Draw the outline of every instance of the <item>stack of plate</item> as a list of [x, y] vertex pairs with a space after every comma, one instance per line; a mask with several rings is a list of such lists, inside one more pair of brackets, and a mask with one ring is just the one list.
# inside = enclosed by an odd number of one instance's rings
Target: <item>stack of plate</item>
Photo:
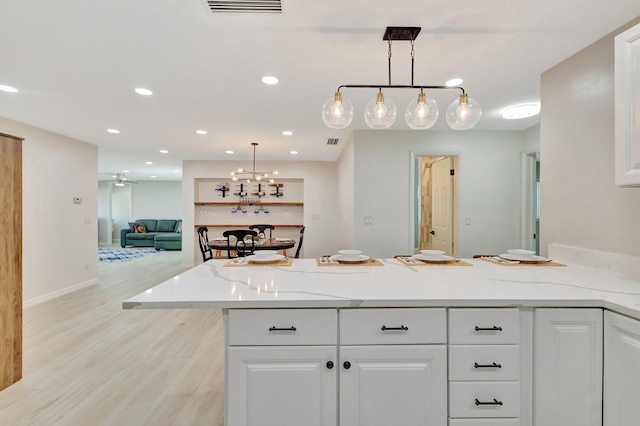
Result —
[[508, 260], [514, 261], [518, 261], [524, 263], [541, 263], [550, 261], [547, 258], [540, 256], [535, 255], [535, 251], [519, 249], [512, 249], [507, 251], [508, 253], [504, 254], [500, 254], [499, 257]]
[[331, 256], [331, 260], [339, 261], [337, 262], [342, 263], [359, 263], [367, 261], [371, 258], [370, 257], [362, 254], [361, 250], [339, 250], [337, 255]]
[[446, 263], [451, 262], [455, 259], [451, 256], [444, 255], [445, 252], [440, 250], [421, 250], [421, 253], [413, 256], [414, 258], [427, 263]]
[[285, 256], [277, 253], [277, 251], [273, 250], [259, 250], [261, 251], [256, 251], [254, 255], [247, 256], [249, 262], [254, 263], [274, 263], [280, 260], [284, 259]]

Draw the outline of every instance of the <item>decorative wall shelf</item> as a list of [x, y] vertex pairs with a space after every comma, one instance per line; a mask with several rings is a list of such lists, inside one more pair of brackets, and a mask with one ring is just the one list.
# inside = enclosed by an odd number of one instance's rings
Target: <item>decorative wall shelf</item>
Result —
[[263, 205], [284, 206], [302, 206], [305, 204], [302, 202], [256, 202], [234, 201], [224, 202], [194, 202], [194, 205], [198, 206], [215, 205], [228, 205], [232, 206], [237, 205]]
[[[203, 226], [209, 228], [235, 228], [242, 229], [247, 228], [247, 224], [197, 224], [193, 226], [196, 228]], [[300, 228], [305, 225], [299, 224], [273, 224], [277, 228]]]

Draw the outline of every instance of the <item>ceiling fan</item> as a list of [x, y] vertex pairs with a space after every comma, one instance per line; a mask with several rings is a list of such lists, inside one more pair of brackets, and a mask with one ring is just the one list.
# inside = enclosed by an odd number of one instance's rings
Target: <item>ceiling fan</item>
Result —
[[128, 180], [125, 176], [124, 173], [117, 173], [115, 176], [115, 180], [114, 185], [117, 186], [124, 186], [127, 184], [135, 184], [138, 182]]

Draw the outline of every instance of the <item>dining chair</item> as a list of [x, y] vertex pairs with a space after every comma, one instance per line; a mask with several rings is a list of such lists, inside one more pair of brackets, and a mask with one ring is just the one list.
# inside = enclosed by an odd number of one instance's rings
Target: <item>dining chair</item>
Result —
[[303, 241], [303, 235], [305, 230], [305, 226], [302, 226], [301, 230], [300, 231], [300, 237], [298, 242], [298, 246], [295, 254], [295, 258], [299, 258], [300, 253]]
[[203, 263], [213, 258], [213, 252], [212, 248], [208, 245], [208, 227], [199, 227], [197, 230], [199, 242], [199, 246], [203, 257]]
[[[223, 236], [227, 238], [227, 254], [228, 258], [243, 257], [254, 254], [255, 248], [255, 240], [258, 235], [256, 231], [245, 229], [237, 229], [233, 230], [228, 230], [223, 232]], [[244, 239], [248, 236], [252, 237], [247, 240]], [[235, 237], [235, 241], [232, 242], [232, 237]]]
[[268, 238], [272, 238], [272, 232], [275, 228], [275, 226], [267, 224], [256, 224], [254, 225], [250, 225], [249, 228], [251, 230], [257, 230], [258, 235], [262, 234], [266, 237], [267, 237], [266, 232], [267, 229], [269, 232]]

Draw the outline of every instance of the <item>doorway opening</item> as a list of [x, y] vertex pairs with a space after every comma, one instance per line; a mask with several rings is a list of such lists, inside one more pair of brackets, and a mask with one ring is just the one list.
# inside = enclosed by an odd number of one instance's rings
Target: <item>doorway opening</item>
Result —
[[458, 190], [457, 186], [458, 156], [420, 156], [416, 158], [415, 171], [415, 192], [416, 196], [414, 229], [416, 230], [414, 251], [429, 249], [444, 251], [446, 255], [456, 256], [458, 252], [457, 242], [458, 238], [458, 205], [457, 198]]
[[521, 180], [521, 233], [520, 240], [522, 248], [535, 251], [539, 256], [540, 252], [540, 158], [540, 152], [522, 153], [521, 160], [522, 179]]

